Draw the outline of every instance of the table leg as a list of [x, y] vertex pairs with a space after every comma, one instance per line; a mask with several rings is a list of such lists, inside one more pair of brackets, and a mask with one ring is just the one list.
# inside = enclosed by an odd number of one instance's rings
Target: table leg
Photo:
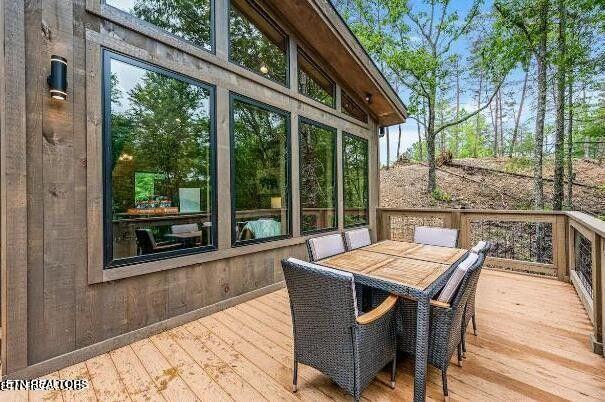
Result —
[[414, 401], [424, 401], [426, 396], [426, 385], [427, 365], [428, 349], [429, 327], [429, 319], [430, 301], [428, 297], [423, 297], [417, 301], [417, 316], [416, 323], [417, 327], [416, 336], [415, 366], [414, 373]]

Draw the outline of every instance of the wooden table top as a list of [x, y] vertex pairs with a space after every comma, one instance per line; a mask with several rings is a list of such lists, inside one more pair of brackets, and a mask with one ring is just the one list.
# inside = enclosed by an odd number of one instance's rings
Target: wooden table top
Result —
[[353, 273], [393, 282], [409, 287], [424, 290], [449, 268], [450, 264], [446, 264], [392, 255], [361, 249], [351, 251], [341, 254], [319, 261], [318, 264], [337, 269]]
[[385, 240], [362, 248], [362, 250], [370, 251], [389, 255], [445, 264], [451, 265], [455, 262], [468, 251], [464, 249], [444, 247], [425, 245], [414, 243]]

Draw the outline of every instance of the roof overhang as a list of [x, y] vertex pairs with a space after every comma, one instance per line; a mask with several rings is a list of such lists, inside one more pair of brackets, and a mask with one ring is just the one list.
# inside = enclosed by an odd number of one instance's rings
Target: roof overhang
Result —
[[377, 121], [380, 126], [389, 126], [404, 122], [407, 117], [406, 107], [346, 24], [328, 0], [265, 0], [264, 2], [296, 32], [300, 39], [308, 45], [330, 68], [330, 72], [359, 100], [365, 100], [368, 94], [372, 97], [370, 102], [363, 102]]

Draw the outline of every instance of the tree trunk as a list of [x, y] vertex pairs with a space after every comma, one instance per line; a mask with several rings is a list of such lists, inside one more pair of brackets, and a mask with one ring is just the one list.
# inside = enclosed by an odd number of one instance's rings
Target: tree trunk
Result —
[[[433, 100], [429, 100], [428, 111], [428, 125], [426, 135], [427, 152], [428, 166], [429, 164], [428, 180], [427, 191], [432, 194], [436, 189], [436, 171], [435, 148], [435, 122], [434, 97]], [[436, 94], [436, 90], [432, 93]]]
[[499, 156], [503, 155], [504, 149], [504, 141], [503, 120], [502, 95], [501, 88], [498, 92], [498, 98], [499, 120]]
[[400, 152], [402, 133], [401, 124], [399, 124], [398, 127], [398, 137], [397, 154], [397, 160], [399, 160], [400, 156]]
[[[459, 118], [460, 108], [460, 71], [458, 61], [456, 63], [456, 120], [460, 119]], [[453, 128], [455, 129], [454, 134], [454, 143], [453, 156], [456, 157], [458, 156], [459, 148], [459, 125], [457, 125]]]
[[388, 170], [390, 166], [390, 144], [389, 131], [389, 127], [386, 127], [386, 138], [387, 152], [386, 165], [386, 169]]
[[543, 174], [543, 159], [544, 129], [546, 109], [547, 81], [547, 48], [548, 18], [549, 0], [541, 0], [539, 13], [540, 15], [539, 27], [540, 37], [537, 52], [537, 78], [538, 86], [537, 109], [535, 134], [534, 143], [534, 208], [540, 210], [544, 209]]
[[[481, 137], [480, 128], [480, 113], [478, 113], [476, 119], [476, 133], [475, 131], [476, 139], [473, 148], [473, 156], [475, 159], [478, 155], [478, 149], [477, 149], [479, 141]], [[481, 71], [480, 75], [478, 95], [477, 104], [477, 108], [478, 110], [481, 106], [481, 98], [483, 79], [483, 71]]]
[[525, 69], [525, 73], [520, 102], [519, 109], [516, 117], [515, 124], [512, 136], [510, 149], [509, 150], [509, 157], [513, 157], [514, 149], [517, 140], [520, 121], [521, 116], [523, 109], [525, 98], [527, 87], [528, 77], [528, 73], [529, 69]]
[[555, 163], [553, 189], [553, 210], [561, 210], [563, 206], [564, 190], [564, 148], [565, 128], [564, 124], [565, 114], [565, 79], [566, 65], [565, 61], [566, 55], [565, 28], [565, 13], [566, 15], [564, 0], [558, 0], [559, 25], [558, 36], [558, 64], [556, 82], [557, 91], [556, 102], [556, 123], [555, 146]]
[[492, 149], [493, 157], [497, 157], [498, 149], [498, 144], [497, 140], [498, 132], [498, 105], [497, 100], [492, 107], [492, 102], [489, 106], [490, 110], [490, 115], [492, 122], [492, 126], [494, 134], [493, 137]]
[[417, 120], [418, 143], [419, 156], [419, 160], [422, 161], [423, 159], [423, 151], [422, 138], [420, 126], [420, 124]]
[[568, 143], [567, 146], [567, 175], [568, 179], [567, 188], [567, 206], [569, 210], [573, 210], [573, 183], [574, 179], [573, 162], [573, 82], [572, 80], [573, 74], [569, 74], [568, 81], [568, 113], [567, 136]]

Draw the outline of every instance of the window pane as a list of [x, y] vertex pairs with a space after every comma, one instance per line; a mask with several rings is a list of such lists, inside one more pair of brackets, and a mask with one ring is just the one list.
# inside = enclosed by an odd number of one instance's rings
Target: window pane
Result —
[[301, 121], [299, 128], [300, 134], [300, 194], [302, 214], [302, 231], [307, 232], [332, 228], [336, 228], [336, 133], [334, 129], [330, 129], [323, 126]]
[[233, 158], [232, 165], [234, 186], [232, 190], [235, 201], [235, 242], [283, 236], [289, 234], [289, 153], [288, 149], [289, 133], [289, 115], [284, 112], [278, 112], [268, 107], [247, 101], [235, 96], [232, 102], [232, 146]]
[[212, 14], [211, 7], [212, 0], [182, 0], [178, 1], [170, 0], [105, 0], [106, 4], [110, 5], [127, 12], [164, 29], [175, 35], [185, 39], [206, 50], [212, 50]]
[[366, 123], [368, 122], [368, 116], [358, 104], [344, 91], [342, 91], [342, 101], [341, 99], [342, 107], [342, 112], [347, 115]]
[[229, 54], [230, 60], [267, 78], [287, 86], [288, 64], [287, 52], [288, 46], [288, 39], [284, 32], [272, 21], [253, 3], [247, 0], [232, 0], [230, 10], [229, 33], [230, 45]]
[[202, 247], [213, 244], [211, 225], [212, 198], [211, 99], [211, 90], [176, 78], [116, 59], [106, 54], [110, 59], [105, 76], [109, 85], [109, 130], [105, 130], [111, 153], [105, 157], [105, 163], [110, 165], [106, 171], [109, 175], [110, 197], [106, 199], [106, 218], [109, 222], [110, 260]]
[[300, 49], [298, 51], [298, 80], [299, 92], [313, 99], [332, 107], [334, 107], [335, 94], [335, 84], [324, 72], [319, 69], [313, 61]]
[[343, 154], [344, 208], [344, 222], [345, 226], [363, 225], [368, 223], [368, 143], [365, 139], [348, 134], [343, 135]]

